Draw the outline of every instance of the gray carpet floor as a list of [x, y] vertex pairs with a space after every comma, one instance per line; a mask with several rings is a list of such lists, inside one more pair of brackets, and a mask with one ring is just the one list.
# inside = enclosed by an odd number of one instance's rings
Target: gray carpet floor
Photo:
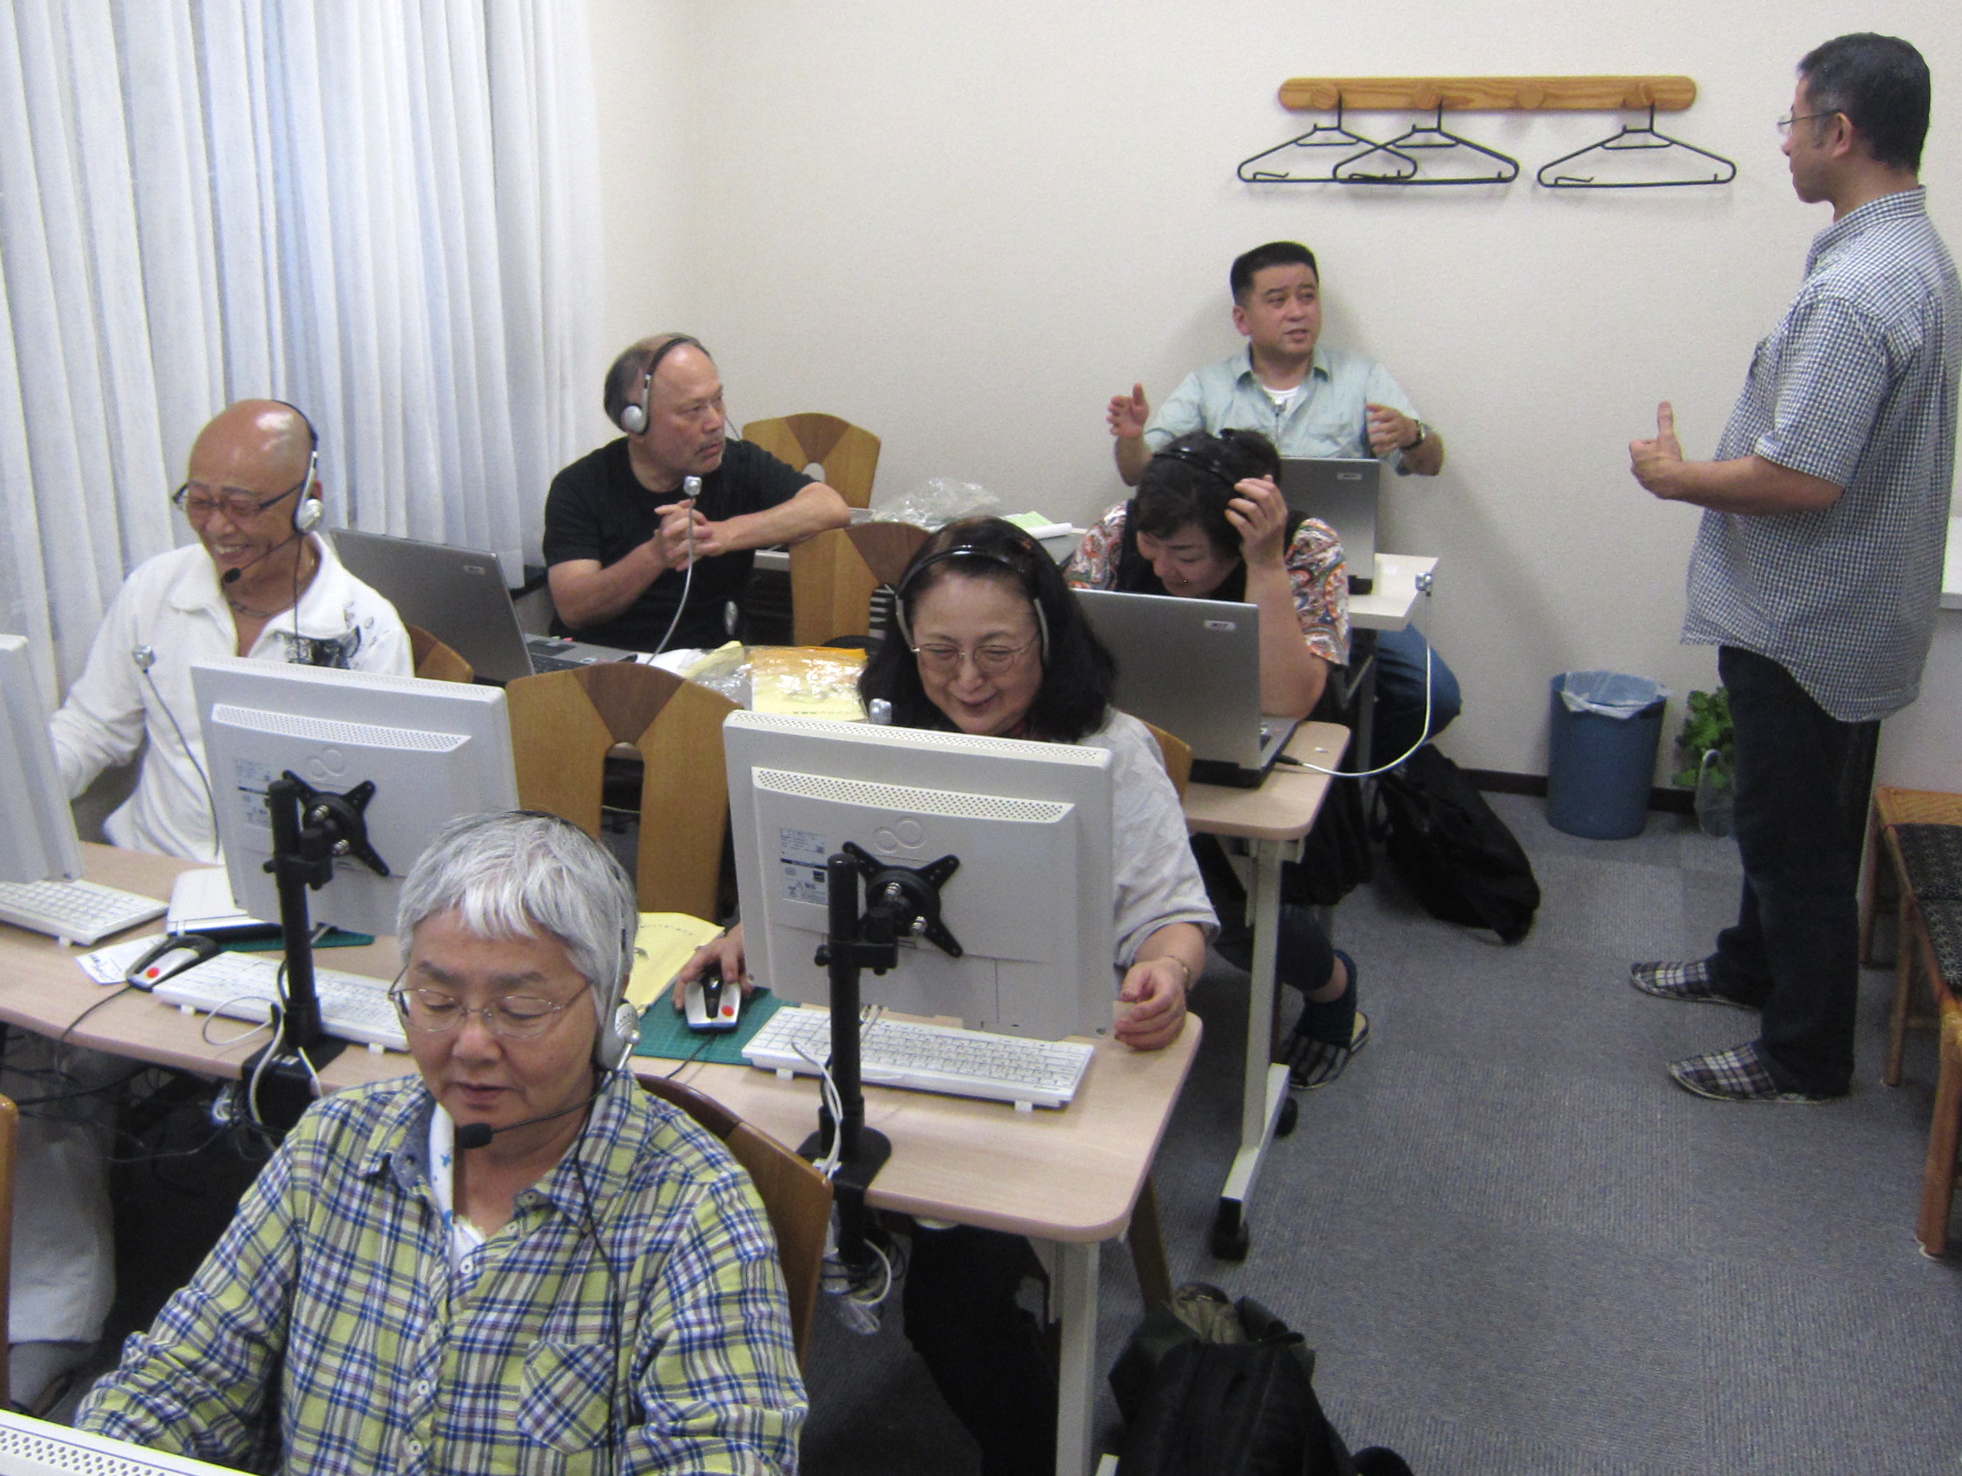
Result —
[[[1531, 854], [1546, 898], [1532, 935], [1514, 947], [1425, 916], [1387, 874], [1351, 895], [1336, 912], [1336, 941], [1356, 957], [1372, 1038], [1338, 1083], [1302, 1097], [1299, 1130], [1273, 1147], [1251, 1204], [1252, 1252], [1238, 1265], [1209, 1256], [1206, 1231], [1235, 1133], [1246, 978], [1216, 959], [1193, 996], [1208, 1036], [1160, 1157], [1157, 1178], [1175, 1279], [1201, 1279], [1265, 1301], [1319, 1349], [1318, 1392], [1350, 1445], [1394, 1445], [1421, 1475], [1559, 1476], [1938, 1472], [1962, 1462], [1962, 1269], [1922, 1258], [1912, 1235], [1933, 1089], [1933, 1041], [1915, 1040], [1902, 1089], [1879, 1084], [1891, 972], [1863, 978], [1857, 1084], [1849, 1100], [1818, 1106], [1705, 1103], [1676, 1089], [1663, 1070], [1674, 1057], [1751, 1038], [1754, 1016], [1639, 996], [1625, 982], [1631, 960], [1701, 956], [1736, 909], [1735, 846], [1698, 835], [1686, 819], [1654, 814], [1643, 837], [1617, 842], [1584, 841], [1550, 829], [1538, 799], [1492, 797]], [[974, 1471], [974, 1451], [904, 1344], [895, 1307], [870, 1337], [823, 1313], [813, 1349], [805, 1469], [812, 1474]], [[1141, 1310], [1127, 1255], [1105, 1255], [1099, 1357], [1106, 1370]], [[1108, 1434], [1116, 1413], [1106, 1392], [1099, 1409]]]

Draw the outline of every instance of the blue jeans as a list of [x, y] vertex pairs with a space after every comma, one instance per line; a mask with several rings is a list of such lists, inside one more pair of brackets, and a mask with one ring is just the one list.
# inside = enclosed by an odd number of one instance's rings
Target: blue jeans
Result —
[[1714, 986], [1725, 995], [1763, 1008], [1759, 1051], [1780, 1089], [1838, 1096], [1851, 1086], [1858, 977], [1857, 889], [1865, 816], [1879, 729], [1879, 722], [1846, 723], [1829, 716], [1782, 666], [1756, 653], [1726, 645], [1719, 652], [1719, 671], [1728, 694], [1736, 732], [1735, 826], [1745, 874], [1738, 923], [1722, 932], [1708, 961]]
[[[1404, 754], [1423, 731], [1426, 680], [1425, 655], [1428, 646], [1422, 633], [1413, 625], [1394, 631], [1379, 631], [1377, 638], [1377, 667], [1372, 763], [1380, 766]], [[1431, 649], [1431, 719], [1428, 737], [1435, 738], [1459, 715], [1462, 703], [1458, 679], [1440, 655]]]

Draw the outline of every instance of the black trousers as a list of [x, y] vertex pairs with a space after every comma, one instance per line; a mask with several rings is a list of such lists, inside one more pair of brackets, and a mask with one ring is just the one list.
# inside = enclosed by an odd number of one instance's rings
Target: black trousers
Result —
[[1714, 985], [1724, 994], [1763, 1007], [1760, 1048], [1768, 1069], [1781, 1089], [1835, 1095], [1847, 1092], [1852, 1078], [1858, 974], [1857, 885], [1879, 722], [1846, 723], [1829, 716], [1782, 666], [1756, 653], [1726, 645], [1718, 655], [1736, 729], [1735, 827], [1745, 873], [1738, 922], [1722, 932], [1708, 961]]
[[982, 1476], [1054, 1476], [1057, 1415], [1057, 1377], [1040, 1324], [1016, 1302], [1023, 1280], [1044, 1275], [1032, 1248], [1021, 1236], [957, 1225], [946, 1229], [915, 1227], [903, 1298], [905, 1332], [949, 1405], [980, 1447]]

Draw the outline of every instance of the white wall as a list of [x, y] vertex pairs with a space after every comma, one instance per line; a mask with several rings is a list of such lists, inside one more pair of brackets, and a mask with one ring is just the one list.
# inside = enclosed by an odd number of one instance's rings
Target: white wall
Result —
[[[1031, 506], [1081, 521], [1118, 498], [1102, 405], [1137, 377], [1158, 398], [1188, 369], [1235, 348], [1224, 278], [1233, 255], [1268, 238], [1305, 239], [1322, 259], [1328, 338], [1381, 357], [1449, 441], [1450, 463], [1438, 481], [1397, 484], [1389, 546], [1443, 555], [1438, 594], [1423, 621], [1464, 679], [1468, 709], [1444, 746], [1468, 766], [1544, 772], [1548, 676], [1597, 664], [1659, 676], [1678, 694], [1716, 681], [1713, 653], [1676, 644], [1694, 511], [1654, 504], [1626, 475], [1626, 441], [1652, 432], [1655, 400], [1672, 397], [1690, 454], [1710, 454], [1755, 345], [1797, 284], [1807, 242], [1829, 215], [1794, 200], [1771, 121], [1789, 108], [1797, 57], [1855, 22], [1915, 40], [1935, 71], [1937, 112], [1924, 173], [1937, 221], [1962, 249], [1962, 49], [1947, 2], [1879, 0], [1853, 18], [1841, 6], [1660, 0], [1647, 6], [1414, 0], [1393, 8], [1293, 3], [998, 3], [960, 8], [878, 0], [590, 0], [600, 92], [610, 343], [671, 326], [701, 334], [717, 352], [737, 420], [817, 408], [842, 414], [882, 435], [881, 492], [943, 474], [986, 484], [1014, 511]], [[1234, 166], [1315, 121], [1280, 109], [1274, 91], [1290, 75], [1649, 73], [1692, 75], [1700, 100], [1657, 126], [1738, 161], [1741, 176], [1726, 189], [1550, 193], [1529, 182], [1537, 165], [1614, 131], [1612, 114], [1470, 114], [1446, 124], [1522, 160], [1512, 187], [1391, 191], [1241, 185]], [[1410, 120], [1377, 114], [1348, 120], [1367, 136], [1387, 138]]]

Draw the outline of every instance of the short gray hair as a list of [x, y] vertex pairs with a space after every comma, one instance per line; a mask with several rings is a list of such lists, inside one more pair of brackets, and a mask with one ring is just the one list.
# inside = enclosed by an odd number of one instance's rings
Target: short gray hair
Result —
[[483, 938], [552, 937], [564, 947], [571, 965], [593, 988], [603, 1030], [621, 1002], [633, 962], [638, 920], [637, 896], [621, 865], [605, 848], [565, 819], [538, 811], [487, 812], [455, 819], [440, 829], [411, 869], [399, 898], [396, 927], [399, 948], [406, 965], [416, 928], [433, 917], [454, 912], [469, 933]]

